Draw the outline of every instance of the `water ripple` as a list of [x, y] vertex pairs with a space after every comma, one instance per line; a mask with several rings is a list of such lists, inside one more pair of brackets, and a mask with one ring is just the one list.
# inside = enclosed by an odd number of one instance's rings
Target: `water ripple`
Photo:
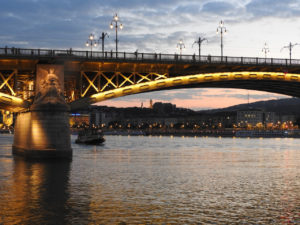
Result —
[[0, 224], [191, 224], [300, 224], [300, 140], [270, 139], [256, 139], [156, 137], [135, 137], [107, 136], [105, 144], [101, 146], [86, 146], [73, 144], [74, 155], [72, 163], [49, 163], [28, 162], [13, 159], [11, 155], [12, 136], [0, 136]]

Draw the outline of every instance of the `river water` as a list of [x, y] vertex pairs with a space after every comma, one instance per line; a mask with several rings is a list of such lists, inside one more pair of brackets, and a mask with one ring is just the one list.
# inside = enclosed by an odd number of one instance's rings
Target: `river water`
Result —
[[74, 144], [75, 136], [72, 136], [73, 158], [72, 162], [29, 162], [12, 157], [11, 150], [13, 135], [0, 135], [0, 224], [140, 224], [300, 224], [300, 139], [263, 139], [167, 137], [117, 136], [106, 136], [106, 143], [101, 146], [87, 146]]

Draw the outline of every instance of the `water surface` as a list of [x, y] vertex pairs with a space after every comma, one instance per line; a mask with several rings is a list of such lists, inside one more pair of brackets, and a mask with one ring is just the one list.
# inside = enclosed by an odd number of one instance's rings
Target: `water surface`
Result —
[[13, 158], [11, 154], [12, 135], [0, 135], [0, 224], [156, 224], [300, 224], [300, 139], [252, 139], [216, 138], [148, 137], [106, 136], [106, 143], [101, 146], [87, 146], [74, 144], [75, 136], [72, 136], [72, 145], [74, 153], [72, 162], [29, 162]]

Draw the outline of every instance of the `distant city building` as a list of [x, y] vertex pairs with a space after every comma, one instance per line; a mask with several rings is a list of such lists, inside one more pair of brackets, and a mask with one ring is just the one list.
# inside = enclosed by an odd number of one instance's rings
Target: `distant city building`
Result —
[[257, 125], [259, 123], [263, 123], [264, 121], [264, 112], [260, 110], [256, 110], [254, 109], [252, 110], [250, 109], [246, 111], [238, 111], [237, 114], [237, 123], [241, 126], [249, 124], [253, 126]]
[[280, 117], [277, 113], [273, 112], [265, 112], [261, 110], [255, 109], [250, 109], [246, 111], [238, 111], [237, 114], [237, 123], [243, 125], [249, 124], [253, 126], [255, 126], [258, 124], [263, 124], [265, 125], [270, 124], [274, 124], [278, 122], [282, 122], [281, 118]]
[[272, 112], [264, 112], [264, 123], [267, 124], [272, 124], [277, 123], [280, 119], [278, 113]]
[[72, 114], [70, 121], [71, 125], [75, 125], [88, 124], [97, 126], [114, 127], [116, 126], [123, 127], [148, 127], [152, 124], [152, 127], [162, 126], [175, 127], [181, 126], [203, 128], [223, 128], [246, 127], [264, 127], [268, 128], [277, 127], [287, 127], [300, 121], [298, 114], [286, 114], [275, 112], [267, 112], [261, 109], [249, 108], [238, 111], [234, 110], [230, 111], [221, 111], [217, 110], [196, 112], [192, 110], [184, 108], [177, 108], [176, 105], [169, 103], [155, 102], [154, 105], [152, 100], [150, 100], [150, 106], [151, 104], [153, 109], [141, 107], [117, 108], [113, 107], [99, 106], [93, 106], [82, 111]]
[[112, 110], [100, 110], [96, 108], [92, 110], [91, 109], [89, 123], [94, 125], [97, 126], [101, 126], [108, 125], [110, 122], [119, 120], [123, 117], [116, 111]]
[[157, 113], [164, 114], [168, 114], [174, 112], [176, 108], [176, 105], [174, 105], [170, 103], [167, 103], [157, 102], [153, 104], [153, 110]]
[[278, 121], [283, 122], [291, 122], [295, 123], [299, 117], [298, 115], [290, 115], [286, 114], [288, 115], [280, 115], [279, 119], [278, 120]]
[[74, 113], [70, 115], [70, 124], [71, 126], [75, 126], [88, 125], [90, 121], [90, 117], [89, 113], [81, 114], [83, 113]]

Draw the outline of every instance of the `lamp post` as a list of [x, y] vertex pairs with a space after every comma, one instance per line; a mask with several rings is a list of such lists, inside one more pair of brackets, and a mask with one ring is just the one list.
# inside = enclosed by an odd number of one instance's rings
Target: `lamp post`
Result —
[[180, 49], [180, 55], [182, 55], [182, 49], [186, 47], [185, 46], [182, 39], [180, 39], [180, 40], [177, 44], [177, 49]]
[[110, 27], [112, 30], [115, 26], [116, 36], [116, 40], [115, 38], [116, 46], [116, 54], [118, 51], [118, 28], [123, 29], [123, 25], [120, 21], [118, 16], [117, 13], [113, 16], [113, 20], [111, 22]]
[[292, 55], [292, 48], [296, 46], [296, 45], [300, 45], [297, 43], [293, 44], [290, 42], [288, 46], [284, 46], [281, 50], [281, 52], [284, 48], [288, 48], [289, 50], [289, 55], [290, 63], [291, 65]]
[[262, 51], [265, 55], [265, 61], [266, 63], [267, 53], [271, 52], [270, 51], [268, 47], [267, 44], [267, 43], [265, 43], [263, 49], [262, 47]]
[[104, 51], [104, 45], [105, 37], [109, 37], [107, 33], [102, 32], [102, 34], [100, 38], [98, 39], [101, 39], [102, 45], [102, 54]]
[[96, 41], [95, 38], [94, 34], [91, 33], [89, 36], [89, 38], [87, 42], [86, 41], [86, 46], [89, 47], [90, 45], [91, 49], [91, 58], [92, 56], [92, 51], [93, 47], [97, 47], [98, 43], [97, 39]]
[[221, 38], [221, 60], [223, 60], [223, 32], [224, 34], [227, 33], [226, 27], [224, 26], [224, 22], [221, 20], [218, 27], [217, 28], [217, 34], [221, 33], [220, 34]]
[[208, 39], [204, 38], [199, 37], [198, 40], [197, 40], [193, 43], [192, 47], [195, 45], [193, 44], [198, 44], [199, 50], [199, 60], [201, 60], [201, 45], [204, 41], [208, 41], [206, 40]]

